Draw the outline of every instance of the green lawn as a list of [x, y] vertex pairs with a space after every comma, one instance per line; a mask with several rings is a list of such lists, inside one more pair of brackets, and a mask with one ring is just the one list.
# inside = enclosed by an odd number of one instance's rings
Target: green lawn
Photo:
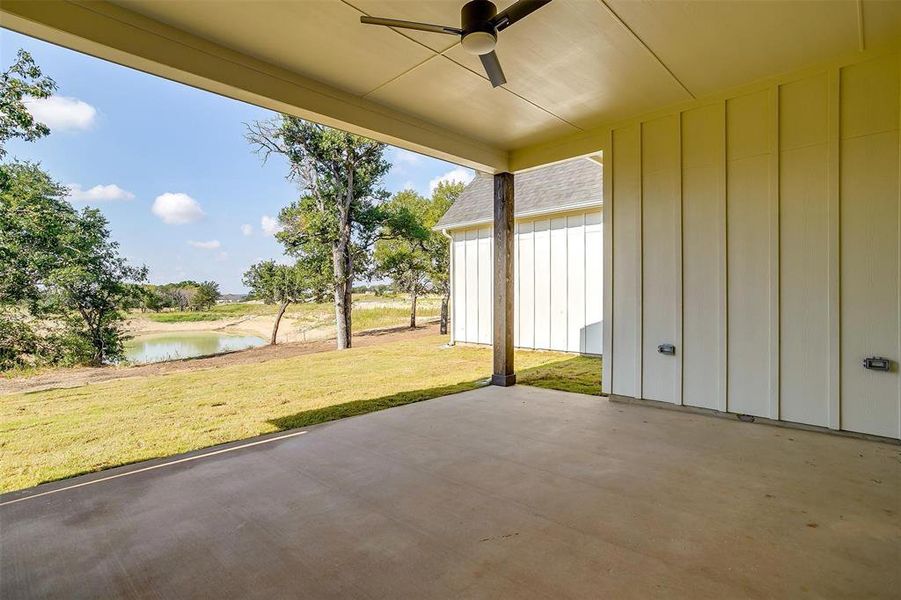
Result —
[[[0, 396], [0, 491], [7, 491], [137, 461], [166, 456], [270, 432], [309, 425], [471, 389], [483, 385], [491, 370], [491, 350], [484, 347], [445, 347], [446, 337], [438, 335], [339, 352], [321, 353], [259, 363], [144, 378], [123, 379], [76, 388]], [[600, 360], [548, 352], [517, 351], [516, 358], [520, 383], [599, 394]]]

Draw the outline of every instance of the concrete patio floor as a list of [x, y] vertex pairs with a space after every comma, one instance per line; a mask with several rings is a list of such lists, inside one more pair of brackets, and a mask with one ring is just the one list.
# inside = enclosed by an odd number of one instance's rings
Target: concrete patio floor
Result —
[[897, 597], [901, 586], [901, 446], [609, 402], [603, 399], [518, 386], [507, 389], [492, 387], [317, 426], [300, 435], [182, 462], [136, 473], [144, 463], [1, 496], [0, 596], [7, 598], [565, 598]]

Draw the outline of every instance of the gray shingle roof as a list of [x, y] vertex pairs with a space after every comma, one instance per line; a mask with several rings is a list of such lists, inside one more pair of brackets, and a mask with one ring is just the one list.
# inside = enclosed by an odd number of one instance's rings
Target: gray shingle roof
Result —
[[[585, 205], [599, 205], [602, 201], [602, 167], [595, 160], [580, 158], [521, 173], [515, 175], [515, 216], [553, 212], [557, 209], [564, 210]], [[448, 210], [436, 225], [435, 229], [452, 229], [459, 226], [491, 222], [493, 218], [493, 177], [488, 174], [479, 173], [473, 181], [465, 188], [456, 202]]]

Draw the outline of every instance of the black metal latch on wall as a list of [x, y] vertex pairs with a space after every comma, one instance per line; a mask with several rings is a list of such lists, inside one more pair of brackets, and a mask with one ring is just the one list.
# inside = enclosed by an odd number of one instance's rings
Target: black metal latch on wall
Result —
[[669, 355], [676, 355], [676, 349], [673, 344], [660, 344], [657, 349], [660, 354]]
[[882, 357], [868, 357], [862, 360], [862, 364], [866, 369], [878, 371], [890, 371], [892, 363], [890, 359]]

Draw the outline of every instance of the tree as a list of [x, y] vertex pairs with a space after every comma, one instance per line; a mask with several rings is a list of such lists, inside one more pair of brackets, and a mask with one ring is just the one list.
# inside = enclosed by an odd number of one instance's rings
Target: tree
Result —
[[[122, 310], [135, 295], [128, 281], [141, 282], [146, 276], [146, 268], [131, 268], [118, 253], [118, 244], [111, 240], [106, 220], [98, 210], [86, 208], [79, 213], [66, 200], [68, 190], [54, 180], [36, 164], [15, 161], [0, 165], [0, 335], [3, 347], [0, 362], [4, 367], [29, 360], [88, 362], [96, 365], [121, 356], [123, 334], [119, 327], [124, 317]], [[55, 82], [44, 75], [27, 52], [19, 50], [14, 63], [0, 75], [0, 159], [6, 156], [4, 145], [9, 139], [16, 138], [32, 141], [49, 134], [49, 127], [35, 121], [25, 105], [28, 98], [47, 98], [55, 89]]]
[[13, 64], [0, 75], [0, 160], [6, 156], [5, 144], [9, 139], [16, 138], [33, 141], [49, 134], [50, 130], [46, 125], [36, 121], [27, 109], [24, 101], [28, 98], [40, 99], [49, 97], [56, 90], [56, 84], [50, 77], [44, 76], [29, 53], [20, 49]]
[[121, 358], [123, 337], [121, 326], [124, 317], [123, 308], [132, 296], [132, 287], [129, 282], [138, 283], [146, 279], [147, 267], [131, 267], [119, 254], [117, 242], [111, 240], [106, 219], [97, 209], [84, 208], [73, 228], [64, 239], [64, 246], [67, 250], [64, 263], [50, 273], [45, 281], [46, 292], [40, 302], [48, 313], [60, 315], [67, 324], [74, 346], [83, 346], [84, 350], [76, 350], [78, 357], [89, 356], [89, 363], [96, 366]]
[[98, 365], [121, 356], [123, 336], [119, 326], [124, 317], [122, 313], [133, 293], [128, 281], [138, 282], [146, 278], [146, 268], [130, 268], [118, 252], [118, 244], [110, 239], [107, 221], [98, 210], [86, 208], [79, 213], [65, 199], [66, 189], [54, 181], [36, 165], [29, 163], [14, 163], [2, 166], [5, 175], [0, 191], [0, 297], [9, 310], [25, 310], [34, 318], [48, 321], [41, 326], [48, 335], [58, 340], [62, 357], [72, 362], [87, 362]]
[[67, 189], [56, 182], [36, 164], [30, 163], [15, 162], [0, 166], [4, 174], [0, 183], [0, 299], [6, 302], [29, 302], [33, 304], [41, 297], [43, 284], [48, 274], [63, 264], [66, 250], [65, 241], [78, 220], [78, 214], [66, 200]]
[[162, 296], [163, 302], [163, 306], [167, 308], [176, 308], [180, 311], [187, 311], [192, 305], [200, 284], [193, 281], [187, 280], [182, 282], [168, 283], [157, 287], [158, 293]]
[[431, 233], [425, 242], [426, 252], [430, 261], [428, 269], [428, 275], [434, 290], [441, 294], [440, 329], [441, 334], [448, 334], [448, 310], [450, 295], [450, 248], [449, 241], [443, 233], [432, 230], [435, 225], [459, 197], [465, 186], [462, 182], [441, 182], [433, 192], [425, 220], [425, 225]]
[[319, 263], [320, 271], [327, 268], [330, 272], [336, 319], [337, 348], [342, 350], [351, 346], [352, 287], [355, 278], [360, 272], [382, 221], [378, 205], [386, 195], [378, 185], [391, 166], [383, 157], [386, 146], [378, 142], [285, 115], [277, 120], [248, 125], [246, 137], [265, 161], [272, 153], [286, 156], [290, 166], [288, 177], [300, 185], [303, 197], [280, 212], [279, 219], [283, 230], [276, 235], [292, 256]]
[[315, 295], [308, 283], [315, 279], [315, 275], [311, 278], [308, 269], [310, 265], [305, 265], [301, 260], [292, 265], [282, 265], [269, 260], [252, 265], [244, 275], [243, 282], [251, 291], [252, 295], [267, 304], [279, 304], [270, 340], [270, 345], [276, 345], [280, 322], [288, 306], [293, 302], [307, 302]]
[[388, 227], [394, 228], [375, 243], [374, 257], [376, 272], [379, 276], [389, 277], [399, 290], [409, 294], [411, 300], [410, 327], [416, 328], [416, 310], [418, 297], [429, 290], [429, 279], [430, 257], [428, 256], [426, 244], [431, 232], [426, 228], [426, 221], [430, 206], [430, 202], [412, 190], [404, 190], [396, 194], [383, 207], [384, 213], [392, 215]]
[[171, 306], [169, 297], [161, 291], [161, 286], [151, 285], [141, 285], [136, 293], [138, 306], [140, 307], [142, 312], [149, 310], [155, 312], [159, 312], [166, 307]]
[[196, 287], [196, 291], [191, 301], [191, 308], [198, 311], [207, 310], [215, 305], [219, 300], [221, 295], [218, 283], [211, 281], [200, 282]]

